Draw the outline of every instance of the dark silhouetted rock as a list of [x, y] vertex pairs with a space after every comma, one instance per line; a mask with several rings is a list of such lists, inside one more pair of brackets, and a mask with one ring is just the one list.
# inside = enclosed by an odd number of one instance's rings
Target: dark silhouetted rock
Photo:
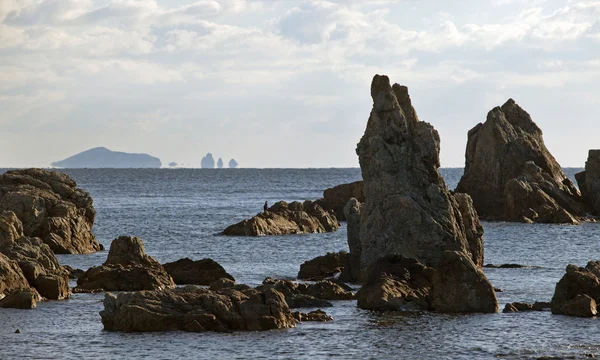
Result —
[[163, 165], [160, 160], [147, 154], [140, 154], [120, 152], [115, 152], [103, 147], [99, 147], [85, 151], [61, 161], [54, 162], [51, 166], [63, 168], [159, 168]]
[[424, 311], [429, 309], [429, 297], [431, 285], [435, 270], [422, 264], [417, 259], [407, 258], [398, 254], [391, 254], [381, 258], [371, 266], [367, 282], [357, 293], [358, 305], [362, 309], [382, 311]]
[[280, 201], [268, 209], [268, 211], [260, 213], [250, 219], [244, 220], [227, 228], [223, 232], [224, 235], [237, 236], [251, 236], [274, 235], [334, 232], [338, 229], [338, 223], [335, 216], [322, 209], [316, 202], [306, 201], [303, 203], [297, 202], [293, 202], [289, 204], [284, 201]]
[[500, 265], [492, 264], [487, 264], [483, 267], [488, 268], [494, 268], [505, 269], [524, 268], [541, 268], [537, 266], [522, 265], [520, 264], [514, 264], [510, 263], [512, 264], [498, 264]]
[[[96, 212], [93, 206], [93, 201], [89, 193], [77, 188], [76, 182], [66, 175], [56, 172], [38, 169], [8, 171], [0, 177], [0, 213], [4, 211], [12, 211], [22, 223], [23, 234], [28, 237], [39, 237], [56, 253], [65, 253], [70, 254], [94, 252], [103, 249], [92, 232], [92, 228]], [[0, 236], [0, 241], [5, 243], [13, 235], [4, 235], [4, 239]]]
[[229, 168], [237, 168], [239, 165], [237, 161], [233, 159], [231, 159], [228, 164]]
[[219, 169], [223, 168], [223, 162], [222, 158], [219, 158], [217, 162], [217, 166]]
[[600, 215], [600, 150], [589, 150], [588, 158], [586, 162], [585, 171], [576, 174], [576, 178], [584, 200], [593, 211], [595, 215]]
[[341, 251], [337, 253], [328, 253], [324, 255], [305, 262], [300, 266], [300, 270], [298, 274], [298, 279], [317, 280], [322, 280], [342, 271], [348, 255], [347, 251]]
[[222, 278], [226, 278], [234, 281], [235, 279], [229, 274], [225, 270], [220, 264], [211, 259], [204, 259], [195, 261], [188, 258], [184, 258], [170, 263], [163, 264], [163, 266], [166, 271], [173, 279], [176, 284], [212, 285], [210, 284]]
[[76, 292], [121, 291], [161, 290], [175, 287], [173, 280], [158, 261], [146, 254], [142, 240], [136, 237], [121, 236], [113, 241], [106, 262], [101, 266], [93, 267], [87, 270], [77, 281], [77, 287], [73, 290]]
[[550, 310], [551, 305], [547, 302], [535, 302], [534, 304], [519, 302], [512, 303], [508, 303], [503, 310], [503, 313], [513, 313], [517, 312], [536, 311], [541, 311]]
[[555, 290], [551, 303], [552, 313], [573, 316], [589, 317], [596, 315], [596, 305], [600, 298], [600, 261], [589, 261], [585, 268], [572, 265], [566, 266], [566, 273], [557, 284]]
[[369, 267], [379, 258], [388, 254], [396, 253], [416, 259], [428, 266], [436, 267], [444, 250], [456, 250], [470, 254], [467, 237], [458, 204], [448, 189], [439, 171], [439, 159], [440, 141], [438, 132], [429, 124], [419, 120], [413, 107], [406, 87], [396, 84], [392, 87], [387, 76], [375, 75], [371, 87], [371, 95], [373, 99], [373, 108], [364, 134], [357, 147], [364, 185], [365, 202], [361, 206], [361, 219], [360, 240], [362, 245], [361, 260], [361, 279], [365, 278]]
[[495, 292], [492, 285], [486, 277], [482, 270], [475, 265], [469, 256], [461, 252], [451, 251], [444, 252], [437, 268], [432, 282], [431, 299], [431, 306], [434, 310], [447, 313], [493, 313], [498, 311], [498, 304]]
[[360, 239], [360, 228], [361, 208], [361, 204], [356, 198], [351, 198], [346, 205], [344, 209], [344, 212], [347, 223], [347, 239], [350, 252], [346, 258], [346, 262], [344, 266], [344, 270], [341, 276], [340, 280], [350, 282], [359, 282], [361, 277], [361, 261], [362, 247]]
[[268, 278], [263, 281], [263, 285], [256, 288], [262, 291], [266, 288], [272, 288], [280, 292], [284, 295], [287, 302], [290, 308], [307, 307], [330, 307], [333, 305], [327, 300], [350, 300], [354, 299], [354, 295], [337, 284], [329, 281], [321, 281], [314, 284], [297, 283], [287, 280], [280, 280]]
[[207, 154], [201, 161], [201, 166], [202, 168], [206, 168], [213, 169], [215, 166], [215, 161], [211, 153], [207, 153]]
[[75, 279], [75, 280], [82, 276], [85, 272], [84, 270], [76, 268], [74, 268], [68, 265], [62, 265], [62, 267], [68, 274], [70, 279]]
[[212, 331], [216, 332], [247, 331], [261, 331], [296, 327], [296, 321], [282, 294], [272, 289], [267, 288], [263, 291], [252, 289], [241, 291], [226, 289], [216, 291], [190, 286], [179, 288], [158, 291], [144, 291], [114, 295], [109, 293], [105, 295], [104, 310], [100, 312], [104, 329], [110, 331], [143, 332], [180, 330], [190, 332], [199, 332]]
[[[464, 174], [455, 191], [470, 194], [480, 217], [499, 220], [545, 222], [571, 222], [585, 216], [586, 210], [578, 190], [545, 146], [541, 129], [533, 122], [530, 115], [516, 104], [514, 100], [510, 99], [501, 107], [497, 107], [489, 112], [485, 123], [477, 125], [469, 131]], [[532, 162], [539, 170], [526, 163]], [[564, 216], [566, 211], [570, 216]]]
[[320, 200], [320, 203], [323, 208], [328, 211], [332, 210], [333, 212], [340, 221], [345, 221], [346, 219], [344, 212], [344, 208], [350, 199], [354, 198], [360, 202], [364, 202], [363, 181], [357, 181], [352, 183], [339, 185], [325, 190], [323, 194], [323, 199]]

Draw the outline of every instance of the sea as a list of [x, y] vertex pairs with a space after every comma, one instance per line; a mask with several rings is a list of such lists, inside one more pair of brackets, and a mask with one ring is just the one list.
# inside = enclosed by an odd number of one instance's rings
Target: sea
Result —
[[[161, 333], [124, 333], [104, 331], [99, 314], [103, 307], [104, 294], [74, 294], [70, 300], [42, 302], [33, 310], [0, 309], [0, 359], [386, 359], [586, 359], [600, 356], [600, 320], [552, 315], [549, 311], [537, 312], [455, 315], [431, 313], [377, 313], [359, 309], [354, 301], [337, 301], [332, 308], [324, 309], [336, 319], [326, 323], [302, 323], [293, 329], [264, 332], [204, 333], [169, 332]], [[258, 237], [227, 237], [219, 234], [227, 226], [259, 213], [266, 200], [271, 204], [280, 200], [291, 201], [321, 198], [323, 189], [361, 179], [361, 169], [87, 169], [61, 170], [74, 178], [80, 187], [92, 193], [97, 214], [94, 231], [100, 242], [108, 249], [112, 240], [122, 234], [142, 237], [147, 252], [162, 263], [188, 257], [194, 259], [213, 258], [241, 283], [258, 286], [266, 277], [295, 279], [301, 263], [322, 254], [348, 249], [345, 224], [335, 233]], [[509, 302], [550, 301], [556, 284], [569, 264], [585, 265], [588, 261], [600, 259], [600, 223], [585, 223], [579, 226], [485, 222], [485, 262], [494, 264], [515, 263], [536, 267], [511, 269], [486, 268], [485, 273], [495, 287], [504, 290], [497, 295], [501, 309]], [[84, 269], [104, 263], [107, 250], [89, 255], [57, 255], [61, 263]], [[458, 183], [463, 169], [440, 169], [450, 189]], [[571, 178], [582, 169], [564, 169]]]

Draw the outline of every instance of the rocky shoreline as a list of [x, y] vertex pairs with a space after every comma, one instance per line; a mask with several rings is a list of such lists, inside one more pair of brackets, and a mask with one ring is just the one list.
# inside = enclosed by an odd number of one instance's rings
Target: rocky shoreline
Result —
[[[31, 309], [43, 300], [65, 300], [74, 293], [105, 292], [104, 309], [100, 314], [105, 330], [134, 332], [178, 330], [192, 332], [263, 331], [292, 328], [304, 321], [328, 322], [334, 319], [321, 309], [334, 306], [336, 301], [355, 301], [357, 307], [371, 311], [463, 313], [498, 313], [497, 291], [482, 270], [484, 266], [484, 231], [479, 218], [519, 222], [578, 224], [600, 214], [600, 151], [591, 149], [585, 171], [576, 175], [580, 190], [570, 181], [544, 145], [541, 129], [513, 99], [491, 110], [485, 123], [476, 125], [468, 134], [465, 173], [455, 192], [449, 189], [439, 171], [440, 136], [432, 125], [420, 120], [405, 86], [390, 83], [388, 76], [375, 75], [371, 87], [373, 107], [363, 136], [357, 146], [363, 180], [326, 189], [321, 200], [288, 203], [281, 201], [253, 217], [226, 228], [222, 234], [236, 236], [259, 236], [334, 232], [340, 227], [338, 221], [346, 221], [349, 252], [329, 253], [301, 264], [296, 280], [267, 278], [257, 287], [239, 284], [221, 265], [211, 259], [182, 259], [164, 265], [146, 253], [142, 239], [124, 235], [112, 241], [105, 263], [83, 271], [60, 265], [55, 254], [88, 254], [102, 249], [92, 231], [96, 214], [91, 196], [65, 174], [37, 169], [9, 171], [0, 177], [0, 307]], [[557, 284], [551, 302], [507, 303], [502, 313], [551, 310], [553, 314], [581, 317], [595, 317], [600, 296], [600, 262], [590, 261], [584, 268], [569, 264], [562, 279]], [[517, 264], [487, 265], [488, 269], [533, 268]], [[77, 287], [69, 289], [69, 279], [77, 279]], [[320, 309], [303, 313], [292, 309]]]

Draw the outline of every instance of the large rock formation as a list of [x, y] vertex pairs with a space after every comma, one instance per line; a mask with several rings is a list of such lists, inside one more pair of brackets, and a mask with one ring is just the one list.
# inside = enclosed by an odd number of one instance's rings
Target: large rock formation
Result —
[[484, 274], [483, 271], [474, 264], [470, 257], [461, 252], [453, 251], [445, 251], [442, 256], [432, 281], [431, 298], [431, 306], [434, 310], [447, 313], [469, 313], [473, 312], [486, 313], [493, 313], [498, 311], [498, 304], [495, 292], [493, 287]]
[[96, 214], [91, 196], [86, 192], [77, 188], [76, 182], [66, 175], [55, 172], [38, 169], [8, 171], [0, 177], [0, 211], [13, 211], [22, 223], [24, 235], [28, 237], [38, 237], [56, 253], [90, 253], [103, 249], [92, 232], [92, 228]]
[[595, 316], [597, 312], [596, 305], [600, 300], [600, 261], [590, 261], [585, 268], [572, 265], [566, 266], [566, 273], [557, 284], [555, 290], [551, 303], [551, 309], [553, 314], [560, 314], [573, 316], [588, 317]]
[[[470, 195], [479, 215], [484, 218], [509, 221], [570, 222], [586, 215], [586, 210], [578, 190], [545, 146], [541, 129], [533, 122], [530, 115], [516, 104], [514, 100], [510, 99], [501, 107], [497, 107], [489, 112], [485, 123], [476, 125], [468, 134], [465, 170], [456, 190]], [[535, 169], [527, 162], [533, 162], [540, 170]], [[543, 208], [542, 215], [537, 211]], [[571, 216], [563, 216], [565, 212]]]
[[272, 206], [266, 211], [258, 214], [250, 219], [244, 220], [227, 228], [223, 232], [224, 235], [238, 236], [251, 236], [274, 235], [316, 233], [332, 232], [338, 230], [338, 223], [335, 216], [322, 209], [316, 202], [306, 201], [303, 203], [297, 202], [293, 202], [289, 204], [284, 201], [280, 201]]
[[69, 281], [68, 272], [61, 267], [51, 249], [38, 238], [32, 238], [24, 236], [22, 223], [13, 212], [2, 212], [0, 216], [0, 259], [9, 260], [10, 267], [3, 261], [4, 265], [0, 267], [6, 269], [0, 271], [4, 276], [0, 275], [0, 297], [7, 296], [9, 292], [19, 290], [20, 294], [18, 294], [10, 300], [5, 301], [2, 306], [10, 306], [14, 304], [21, 308], [30, 305], [34, 307], [36, 302], [41, 299], [40, 295], [48, 299], [64, 299], [70, 297]]
[[353, 198], [360, 202], [364, 202], [364, 194], [363, 190], [364, 186], [363, 181], [357, 181], [352, 183], [339, 185], [325, 190], [323, 194], [323, 198], [319, 200], [322, 207], [326, 210], [334, 213], [339, 221], [346, 221], [344, 209], [349, 200]]
[[105, 294], [104, 309], [100, 313], [105, 330], [114, 331], [140, 332], [181, 330], [191, 332], [203, 332], [207, 331], [226, 332], [242, 330], [258, 331], [296, 327], [296, 321], [282, 294], [270, 288], [260, 291], [253, 289], [238, 291], [234, 289], [225, 289], [217, 291], [190, 286], [186, 287], [159, 291], [146, 291], [114, 295], [109, 293]]
[[341, 251], [337, 253], [327, 253], [326, 255], [320, 256], [305, 262], [300, 266], [300, 270], [298, 274], [298, 279], [314, 280], [312, 281], [321, 280], [330, 277], [342, 271], [347, 260], [348, 253], [345, 251]]
[[52, 166], [63, 168], [160, 168], [162, 165], [160, 159], [147, 154], [116, 152], [103, 147], [98, 147], [80, 153], [61, 161], [53, 162]]
[[593, 211], [595, 215], [600, 215], [600, 150], [589, 150], [588, 158], [585, 167], [585, 171], [579, 173], [575, 175], [584, 200]]
[[465, 228], [467, 241], [473, 262], [479, 267], [482, 267], [484, 263], [484, 230], [474, 206], [471, 198], [468, 194], [458, 193], [454, 193], [454, 197], [459, 205], [459, 210], [461, 214]]
[[207, 153], [207, 154], [201, 161], [201, 167], [204, 168], [209, 168], [211, 169], [215, 167], [215, 161], [212, 154], [211, 153]]
[[235, 279], [229, 274], [225, 270], [220, 264], [211, 259], [204, 259], [195, 261], [188, 258], [184, 258], [170, 263], [163, 264], [163, 267], [166, 271], [173, 279], [176, 284], [210, 285], [217, 280], [225, 278], [234, 281]]
[[360, 237], [361, 245], [361, 278], [365, 280], [369, 266], [382, 256], [395, 253], [416, 259], [428, 266], [436, 267], [444, 250], [456, 250], [471, 254], [459, 206], [447, 187], [439, 172], [439, 159], [440, 141], [438, 133], [430, 124], [420, 121], [411, 103], [407, 88], [396, 84], [392, 87], [387, 76], [375, 75], [371, 87], [371, 94], [374, 104], [365, 132], [357, 147], [364, 183], [365, 202], [361, 207]]
[[346, 258], [346, 262], [340, 280], [348, 282], [356, 282], [360, 281], [361, 273], [361, 255], [362, 251], [360, 237], [360, 218], [361, 204], [356, 198], [351, 198], [347, 203], [344, 209], [344, 213], [347, 221], [347, 238], [350, 252]]
[[146, 254], [142, 240], [136, 237], [121, 236], [113, 241], [106, 261], [102, 266], [93, 267], [87, 270], [77, 281], [76, 292], [115, 291], [131, 291], [167, 289], [175, 287], [173, 280], [158, 261]]

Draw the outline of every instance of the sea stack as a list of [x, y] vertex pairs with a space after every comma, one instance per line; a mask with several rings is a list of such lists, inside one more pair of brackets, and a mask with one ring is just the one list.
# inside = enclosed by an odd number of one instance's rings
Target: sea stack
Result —
[[475, 126], [468, 134], [465, 170], [456, 190], [471, 195], [478, 214], [485, 219], [527, 222], [558, 223], [576, 223], [586, 215], [586, 207], [578, 190], [546, 147], [544, 143], [542, 131], [533, 121], [530, 115], [510, 98], [504, 105], [495, 108], [488, 113], [486, 122]]
[[588, 156], [585, 168], [585, 171], [576, 174], [576, 178], [583, 197], [586, 204], [591, 207], [595, 215], [600, 215], [600, 150], [596, 149], [597, 150], [590, 150]]
[[212, 154], [211, 153], [207, 153], [207, 154], [201, 161], [201, 167], [204, 168], [208, 168], [213, 169], [215, 166], [215, 161]]
[[236, 168], [240, 165], [238, 163], [235, 159], [231, 159], [228, 164], [229, 166], [229, 168]]
[[217, 162], [217, 166], [219, 169], [223, 168], [223, 162], [222, 158], [219, 158]]
[[440, 139], [437, 131], [428, 123], [419, 120], [415, 110], [412, 106], [407, 87], [396, 84], [392, 87], [387, 76], [376, 75], [372, 81], [371, 94], [374, 104], [365, 132], [357, 148], [364, 184], [365, 201], [360, 208], [361, 278], [363, 282], [367, 280], [369, 267], [384, 255], [397, 254], [416, 259], [427, 266], [436, 268], [444, 251], [460, 251], [472, 257], [466, 233], [458, 203], [450, 192], [439, 172], [439, 161]]

